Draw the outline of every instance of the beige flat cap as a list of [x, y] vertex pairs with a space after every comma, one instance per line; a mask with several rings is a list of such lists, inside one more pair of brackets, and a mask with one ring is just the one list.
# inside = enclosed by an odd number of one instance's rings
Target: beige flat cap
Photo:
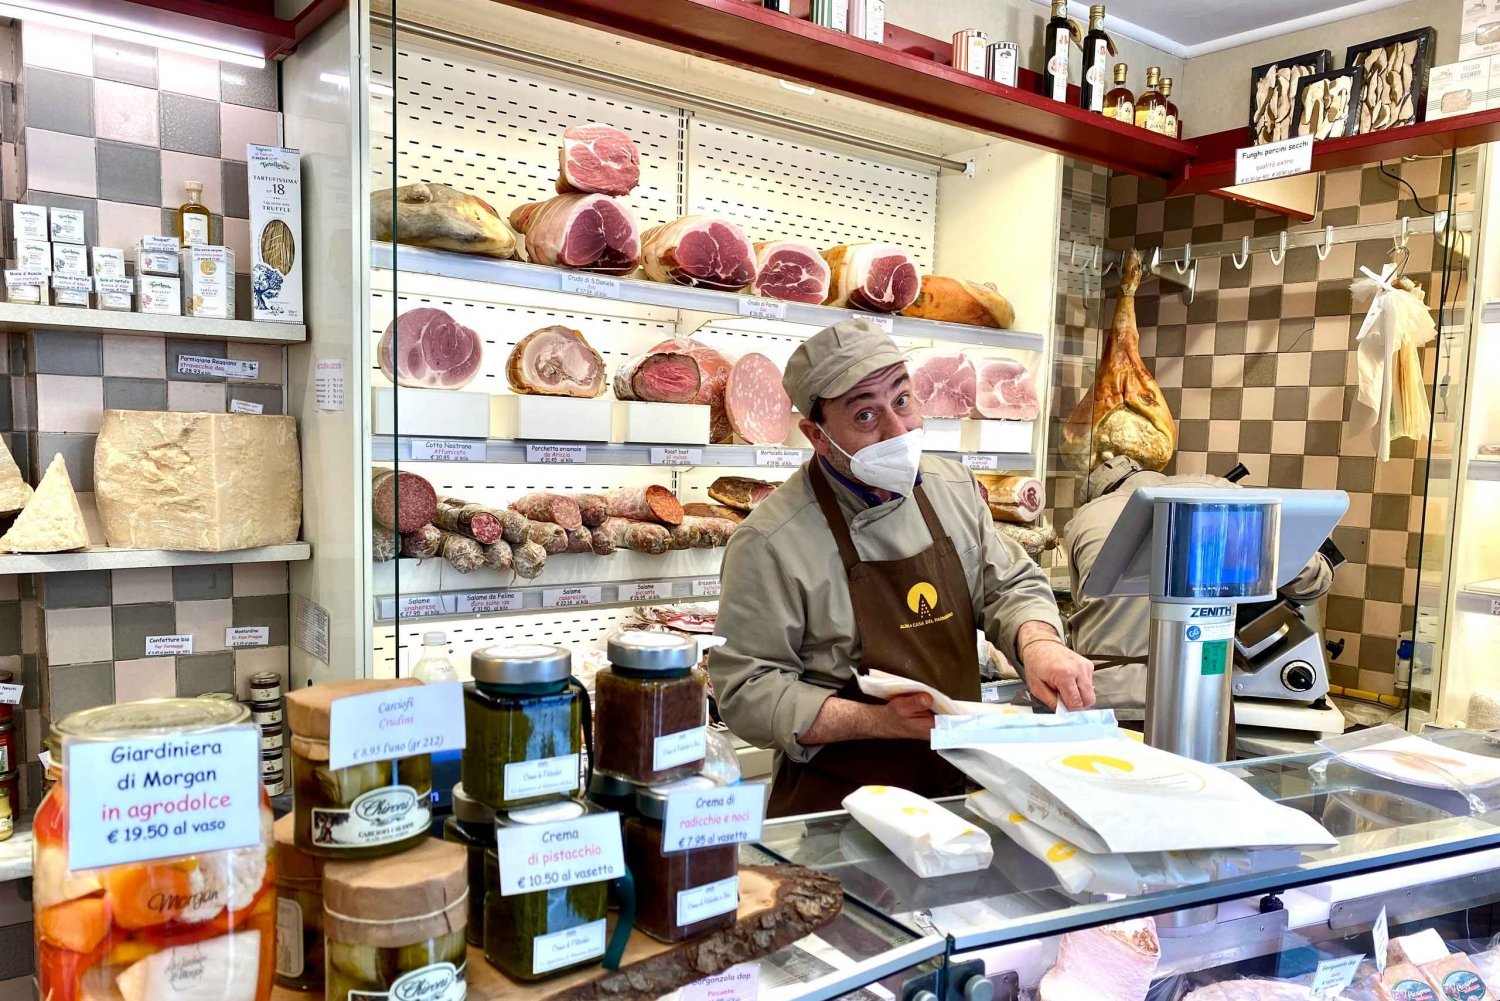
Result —
[[783, 385], [793, 404], [803, 416], [809, 416], [815, 399], [831, 399], [845, 394], [870, 374], [906, 361], [892, 338], [870, 321], [862, 318], [850, 318], [826, 327], [805, 341], [791, 354], [783, 378]]

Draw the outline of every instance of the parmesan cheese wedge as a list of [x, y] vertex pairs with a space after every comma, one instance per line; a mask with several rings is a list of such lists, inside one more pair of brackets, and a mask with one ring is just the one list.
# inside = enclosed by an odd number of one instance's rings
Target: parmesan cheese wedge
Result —
[[87, 529], [62, 454], [54, 456], [37, 488], [8, 532], [0, 538], [0, 552], [25, 553], [42, 553], [61, 552], [85, 548], [90, 544]]
[[33, 492], [31, 487], [22, 479], [19, 469], [5, 442], [4, 438], [0, 436], [0, 514], [6, 514], [18, 511], [25, 507]]

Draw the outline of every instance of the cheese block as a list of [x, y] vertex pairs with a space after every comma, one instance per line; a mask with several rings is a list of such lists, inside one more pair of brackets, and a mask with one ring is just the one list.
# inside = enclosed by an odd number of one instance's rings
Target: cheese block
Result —
[[5, 442], [4, 438], [0, 435], [0, 515], [20, 511], [26, 504], [32, 495], [32, 489], [22, 478], [18, 467]]
[[1418, 967], [1408, 963], [1400, 963], [1389, 965], [1373, 986], [1377, 997], [1382, 1001], [1438, 1001], [1439, 996], [1436, 989]]
[[8, 532], [0, 538], [0, 552], [25, 553], [51, 553], [81, 549], [90, 545], [87, 528], [62, 455], [57, 453], [53, 458], [42, 480]]
[[1449, 949], [1441, 936], [1436, 929], [1430, 928], [1413, 934], [1390, 938], [1387, 955], [1388, 964], [1408, 963], [1414, 965], [1423, 966], [1449, 956]]
[[1469, 956], [1459, 953], [1420, 966], [1430, 983], [1438, 988], [1440, 1001], [1495, 1001], [1495, 992], [1485, 981]]
[[95, 496], [106, 540], [114, 547], [218, 552], [294, 542], [299, 534], [302, 494], [300, 458], [294, 418], [287, 416], [104, 410], [95, 453]]

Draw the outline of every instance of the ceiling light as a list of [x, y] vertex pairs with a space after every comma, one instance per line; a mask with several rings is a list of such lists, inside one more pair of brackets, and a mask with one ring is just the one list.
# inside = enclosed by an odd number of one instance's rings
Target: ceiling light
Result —
[[779, 79], [778, 82], [783, 89], [797, 93], [807, 95], [815, 95], [817, 92], [815, 88], [808, 86], [791, 82], [784, 79]]
[[161, 48], [257, 69], [266, 66], [266, 60], [259, 54], [225, 47], [213, 43], [136, 28], [117, 20], [108, 20], [105, 15], [91, 13], [89, 17], [79, 17], [52, 9], [37, 0], [19, 0], [19, 2], [0, 2], [0, 15], [20, 20], [157, 48]]

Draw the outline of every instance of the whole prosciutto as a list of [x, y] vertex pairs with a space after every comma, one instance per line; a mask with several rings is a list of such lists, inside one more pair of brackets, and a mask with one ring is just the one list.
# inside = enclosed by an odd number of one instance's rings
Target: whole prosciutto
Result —
[[563, 267], [611, 275], [627, 275], [641, 263], [641, 240], [639, 226], [627, 209], [612, 197], [595, 193], [569, 193], [518, 207], [510, 215], [511, 226], [524, 235], [527, 260], [537, 264]]
[[757, 274], [753, 286], [754, 293], [767, 298], [821, 305], [827, 297], [830, 281], [830, 267], [816, 249], [806, 244], [793, 241], [755, 243]]
[[916, 264], [905, 250], [892, 244], [880, 243], [864, 243], [838, 246], [825, 251], [822, 255], [830, 267], [831, 281], [826, 304], [878, 312], [898, 312], [913, 304], [921, 287]]
[[560, 151], [560, 169], [556, 187], [559, 192], [589, 192], [617, 196], [628, 194], [640, 181], [640, 152], [635, 142], [624, 132], [608, 125], [591, 124], [566, 128], [563, 134], [563, 145]]
[[748, 287], [756, 279], [756, 256], [754, 247], [741, 229], [729, 219], [711, 215], [690, 215], [647, 231], [642, 238], [642, 267], [652, 281], [736, 292]]

